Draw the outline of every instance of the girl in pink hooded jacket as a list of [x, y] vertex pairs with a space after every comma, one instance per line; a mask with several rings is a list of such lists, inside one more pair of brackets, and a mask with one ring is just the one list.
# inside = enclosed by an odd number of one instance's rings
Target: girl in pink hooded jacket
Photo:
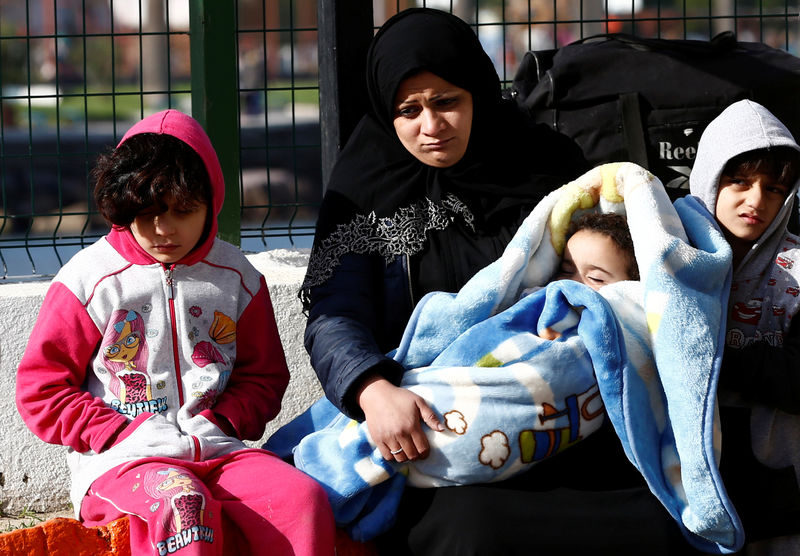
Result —
[[77, 516], [87, 525], [101, 525], [125, 515], [130, 516], [132, 554], [185, 554], [333, 554], [334, 525], [326, 497], [318, 484], [268, 451], [247, 448], [242, 439], [259, 440], [268, 421], [277, 415], [289, 376], [266, 283], [237, 248], [214, 237], [225, 192], [221, 168], [208, 136], [194, 119], [176, 110], [167, 110], [143, 119], [131, 128], [114, 151], [101, 156], [95, 169], [95, 199], [102, 215], [113, 225], [110, 233], [74, 256], [51, 283], [18, 371], [16, 400], [19, 411], [29, 428], [44, 441], [67, 446], [72, 482], [70, 494]]

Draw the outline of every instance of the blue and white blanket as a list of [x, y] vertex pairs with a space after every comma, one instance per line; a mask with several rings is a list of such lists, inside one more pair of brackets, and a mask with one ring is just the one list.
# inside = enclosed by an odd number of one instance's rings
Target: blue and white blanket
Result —
[[[366, 425], [349, 419], [324, 399], [275, 434], [265, 446], [281, 454], [292, 448], [296, 466], [318, 480], [327, 490], [338, 525], [347, 527], [354, 539], [367, 540], [390, 527], [405, 483], [420, 487], [470, 484], [504, 480], [565, 449], [598, 429], [607, 413], [628, 456], [693, 545], [706, 552], [727, 553], [740, 549], [744, 538], [741, 524], [726, 494], [717, 469], [716, 387], [724, 332], [723, 312], [729, 287], [730, 249], [701, 207], [689, 197], [672, 206], [659, 181], [645, 170], [631, 163], [602, 165], [547, 196], [525, 221], [500, 258], [476, 274], [457, 294], [430, 293], [415, 308], [399, 347], [391, 355], [407, 369], [401, 385], [421, 395], [439, 415], [447, 430], [441, 433], [426, 429], [432, 455], [412, 463], [386, 462], [370, 438]], [[570, 221], [588, 211], [625, 213], [631, 232], [642, 280], [607, 285], [598, 292], [574, 281], [546, 282], [558, 269]], [[546, 327], [562, 333], [553, 342], [538, 336]]]

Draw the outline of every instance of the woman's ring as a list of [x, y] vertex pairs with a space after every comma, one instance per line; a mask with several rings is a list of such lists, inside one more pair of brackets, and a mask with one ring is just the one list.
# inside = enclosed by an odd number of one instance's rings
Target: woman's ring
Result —
[[390, 450], [390, 454], [395, 455], [399, 453], [403, 452], [403, 448], [402, 447], [396, 450]]

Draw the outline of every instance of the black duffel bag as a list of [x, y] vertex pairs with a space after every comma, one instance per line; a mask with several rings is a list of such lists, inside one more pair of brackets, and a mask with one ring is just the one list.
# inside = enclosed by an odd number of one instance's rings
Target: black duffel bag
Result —
[[527, 52], [508, 91], [536, 122], [546, 123], [578, 144], [590, 164], [618, 161], [633, 161], [647, 168], [661, 179], [673, 199], [686, 193], [688, 174], [692, 165], [700, 136], [708, 123], [732, 102], [748, 98], [763, 104], [788, 126], [796, 138], [800, 137], [800, 58], [760, 43], [738, 42], [732, 32], [724, 32], [709, 41], [689, 40], [648, 39], [622, 34], [602, 35], [581, 40], [558, 49]]

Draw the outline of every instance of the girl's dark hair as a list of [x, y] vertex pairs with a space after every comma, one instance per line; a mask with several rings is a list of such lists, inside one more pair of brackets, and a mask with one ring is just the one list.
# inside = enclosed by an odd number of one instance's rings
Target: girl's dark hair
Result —
[[768, 175], [781, 185], [791, 187], [800, 176], [800, 153], [791, 147], [785, 146], [759, 149], [742, 153], [730, 159], [726, 164], [722, 172], [724, 176], [734, 176], [738, 174], [762, 173]]
[[628, 265], [626, 270], [631, 280], [639, 280], [640, 278], [638, 266], [635, 255], [633, 242], [626, 219], [621, 215], [614, 213], [588, 213], [579, 217], [572, 225], [570, 231], [570, 236], [581, 230], [586, 230], [598, 233], [610, 238], [621, 251], [623, 256], [627, 259]]
[[118, 147], [99, 156], [91, 175], [95, 179], [94, 197], [100, 214], [112, 225], [129, 226], [141, 211], [154, 206], [160, 212], [167, 211], [166, 199], [170, 199], [182, 210], [190, 210], [203, 203], [210, 207], [212, 196], [212, 189], [208, 173], [201, 157], [187, 144], [173, 136], [153, 133], [142, 133], [131, 137]]

